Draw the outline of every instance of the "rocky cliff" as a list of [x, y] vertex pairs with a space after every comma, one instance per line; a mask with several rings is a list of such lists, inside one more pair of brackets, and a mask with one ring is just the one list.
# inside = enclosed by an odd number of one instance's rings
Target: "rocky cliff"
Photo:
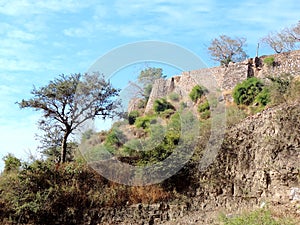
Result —
[[300, 220], [300, 108], [299, 101], [291, 103], [287, 103], [273, 108], [269, 108], [258, 114], [248, 117], [241, 123], [228, 129], [222, 146], [214, 162], [203, 172], [198, 171], [200, 186], [194, 190], [193, 196], [177, 204], [171, 203], [164, 203], [153, 205], [144, 205], [140, 204], [131, 206], [125, 209], [119, 210], [114, 209], [102, 212], [103, 224], [124, 224], [215, 224], [216, 218], [220, 212], [227, 213], [236, 213], [243, 209], [251, 209], [266, 206], [278, 211], [278, 216], [288, 214]]

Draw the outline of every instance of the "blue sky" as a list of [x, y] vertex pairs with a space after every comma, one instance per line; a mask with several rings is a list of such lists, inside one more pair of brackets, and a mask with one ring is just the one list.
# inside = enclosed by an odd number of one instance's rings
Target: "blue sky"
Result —
[[[30, 97], [30, 91], [34, 84], [38, 87], [45, 84], [61, 73], [67, 74], [79, 72], [84, 72], [101, 56], [112, 49], [128, 43], [146, 40], [154, 40], [172, 42], [192, 51], [200, 57], [209, 67], [214, 65], [206, 52], [211, 39], [223, 34], [233, 37], [247, 37], [247, 45], [246, 49], [249, 56], [255, 56], [256, 46], [260, 39], [269, 32], [278, 30], [297, 23], [300, 18], [299, 14], [300, 8], [299, 2], [295, 0], [271, 0], [259, 1], [255, 0], [247, 1], [192, 0], [186, 1], [175, 0], [171, 1], [161, 0], [113, 0], [109, 1], [93, 0], [78, 1], [72, 0], [51, 0], [47, 1], [19, 0], [0, 0], [0, 107], [0, 158], [10, 152], [25, 159], [29, 152], [35, 152], [36, 144], [34, 133], [38, 132], [35, 125], [40, 115], [29, 110], [20, 110], [14, 102]], [[260, 55], [273, 53], [270, 49], [262, 46], [260, 50]], [[1, 160], [0, 169], [4, 166]], [[166, 70], [172, 74], [173, 70]]]

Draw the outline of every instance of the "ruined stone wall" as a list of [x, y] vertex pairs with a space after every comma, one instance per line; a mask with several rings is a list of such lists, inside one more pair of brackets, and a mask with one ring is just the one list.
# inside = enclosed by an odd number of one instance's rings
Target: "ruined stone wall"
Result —
[[[279, 76], [282, 74], [290, 74], [294, 76], [300, 75], [300, 50], [296, 51], [268, 56], [263, 56], [259, 58], [246, 60], [242, 62], [235, 63], [231, 63], [227, 66], [222, 66], [182, 72], [180, 76], [173, 77], [166, 80], [160, 79], [155, 82], [145, 111], [146, 113], [152, 110], [154, 99], [165, 97], [172, 92], [176, 92], [182, 97], [186, 97], [193, 87], [197, 84], [201, 84], [204, 86], [208, 85], [207, 81], [211, 82], [213, 79], [206, 79], [212, 76], [219, 90], [223, 91], [231, 90], [239, 83], [250, 77], [254, 76], [262, 78], [269, 76]], [[270, 57], [273, 56], [275, 59], [274, 66], [264, 65], [263, 61], [266, 57]]]
[[263, 77], [270, 76], [279, 76], [282, 74], [289, 74], [293, 76], [295, 76], [300, 75], [300, 50], [296, 50], [298, 51], [294, 51], [290, 52], [273, 55], [260, 57], [263, 64], [263, 60], [267, 57], [273, 57], [275, 58], [275, 62], [273, 66], [263, 65], [261, 69], [256, 70], [255, 75], [255, 76], [263, 78]]

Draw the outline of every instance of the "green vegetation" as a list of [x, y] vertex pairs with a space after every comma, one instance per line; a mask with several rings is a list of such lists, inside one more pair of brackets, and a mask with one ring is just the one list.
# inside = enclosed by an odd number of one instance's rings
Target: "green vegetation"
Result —
[[275, 219], [272, 215], [270, 211], [264, 209], [260, 209], [252, 212], [243, 214], [232, 218], [226, 218], [226, 216], [222, 216], [221, 219], [222, 224], [227, 225], [295, 225], [297, 224], [293, 222], [288, 219], [285, 218], [281, 219]]
[[270, 94], [270, 90], [267, 88], [263, 88], [261, 92], [256, 96], [255, 101], [256, 102], [260, 104], [262, 106], [266, 106], [270, 101], [271, 103]]
[[178, 93], [173, 92], [169, 94], [168, 97], [171, 101], [179, 101], [180, 97]]
[[125, 141], [125, 137], [121, 131], [118, 129], [114, 128], [110, 130], [106, 136], [105, 142], [104, 143], [106, 147], [112, 147], [116, 149], [122, 146], [122, 145]]
[[249, 78], [236, 86], [233, 91], [233, 96], [235, 103], [239, 105], [242, 104], [249, 105], [253, 103], [256, 97], [262, 90], [264, 85], [263, 85], [262, 81], [257, 78], [253, 77], [251, 78]]
[[137, 117], [139, 117], [139, 112], [137, 111], [131, 111], [128, 115], [128, 122], [131, 126], [132, 125], [135, 123]]
[[198, 111], [200, 112], [204, 112], [210, 110], [210, 106], [208, 101], [205, 101], [205, 102], [199, 105], [198, 107]]
[[150, 128], [150, 124], [154, 124], [156, 123], [156, 119], [155, 116], [151, 115], [147, 115], [145, 116], [136, 118], [134, 125], [138, 128], [141, 128], [146, 129]]
[[205, 88], [199, 85], [197, 85], [194, 87], [193, 88], [190, 93], [189, 96], [193, 102], [197, 102], [207, 91]]
[[[103, 216], [102, 212], [109, 208], [118, 209], [136, 203], [154, 203], [162, 201], [183, 200], [193, 196], [203, 181], [213, 185], [223, 185], [217, 182], [230, 182], [226, 174], [215, 175], [213, 165], [209, 169], [209, 176], [203, 172], [199, 172], [199, 163], [205, 153], [207, 142], [210, 138], [212, 125], [217, 126], [211, 118], [211, 113], [216, 111], [219, 103], [217, 98], [210, 99], [211, 106], [205, 96], [208, 90], [197, 84], [188, 95], [195, 104], [188, 104], [192, 109], [182, 110], [188, 106], [177, 93], [172, 93], [167, 96], [169, 101], [165, 98], [155, 99], [153, 106], [154, 114], [147, 114], [143, 111], [150, 95], [155, 79], [163, 78], [162, 69], [148, 68], [140, 73], [139, 80], [140, 84], [139, 93], [142, 97], [137, 110], [129, 112], [127, 118], [114, 123], [110, 130], [99, 132], [89, 130], [83, 134], [80, 143], [88, 143], [92, 147], [81, 155], [76, 154], [79, 143], [69, 141], [70, 135], [88, 119], [93, 119], [97, 116], [108, 117], [116, 116], [119, 103], [115, 98], [120, 93], [110, 83], [94, 75], [79, 75], [61, 76], [44, 87], [32, 91], [33, 97], [28, 100], [23, 100], [18, 104], [22, 108], [33, 108], [44, 113], [39, 125], [46, 135], [41, 142], [44, 146], [45, 160], [33, 160], [27, 164], [10, 154], [4, 157], [5, 168], [0, 177], [0, 223], [5, 225], [28, 224], [93, 224], [98, 224], [97, 219]], [[279, 77], [270, 77], [264, 81], [254, 77], [248, 79], [236, 86], [233, 91], [234, 103], [226, 105], [227, 126], [234, 126], [250, 115], [260, 111], [269, 106], [277, 105], [284, 102], [298, 100], [300, 93], [300, 79], [293, 79], [286, 74]], [[167, 173], [175, 167], [176, 162], [163, 167], [161, 162], [174, 153], [183, 156], [186, 151], [193, 151], [193, 155], [179, 172], [159, 184], [143, 187], [132, 187], [114, 183], [101, 176], [89, 167], [108, 157], [139, 167], [157, 164], [156, 173]], [[221, 221], [224, 225], [248, 224], [252, 225], [265, 224], [272, 225], [293, 223], [285, 219], [277, 219], [267, 210], [259, 210], [230, 218], [222, 216]], [[232, 149], [235, 143], [225, 137], [224, 142], [224, 154], [228, 154], [228, 161], [237, 157]], [[234, 59], [241, 59], [244, 55], [244, 50], [232, 54], [219, 59], [222, 64], [226, 65]], [[244, 39], [233, 40], [223, 36], [223, 43], [243, 47]], [[267, 57], [263, 62], [268, 65], [274, 65], [274, 57]], [[195, 116], [190, 112], [197, 108], [199, 115]], [[291, 128], [297, 115], [291, 115]], [[125, 171], [119, 171], [118, 176], [125, 176]], [[137, 174], [144, 180], [145, 174]], [[80, 102], [83, 106], [77, 107]]]
[[0, 223], [9, 225], [16, 224], [34, 224], [49, 225], [53, 224], [70, 225], [86, 224], [90, 220], [95, 220], [98, 216], [99, 210], [108, 207], [118, 207], [122, 205], [138, 203], [153, 203], [171, 198], [171, 192], [167, 192], [159, 185], [154, 185], [146, 187], [132, 187], [116, 184], [107, 180], [88, 167], [85, 163], [80, 162], [66, 163], [62, 165], [54, 165], [48, 161], [35, 161], [30, 164], [23, 164], [21, 170], [17, 172], [6, 174], [2, 174], [0, 178]]
[[[116, 115], [116, 110], [120, 103], [114, 99], [119, 95], [119, 90], [113, 88], [111, 84], [105, 80], [103, 76], [101, 76], [97, 73], [94, 74], [76, 74], [67, 76], [61, 75], [52, 81], [47, 85], [38, 89], [34, 87], [31, 93], [34, 96], [28, 100], [23, 100], [17, 104], [22, 108], [31, 108], [37, 111], [43, 112], [43, 116], [39, 123], [41, 130], [46, 132], [45, 139], [46, 137], [45, 143], [49, 142], [62, 145], [61, 146], [60, 156], [57, 161], [66, 162], [68, 149], [68, 140], [71, 134], [79, 128], [84, 123], [88, 120], [100, 116], [103, 118], [112, 117]], [[58, 146], [54, 146], [54, 150], [56, 150]], [[48, 145], [47, 147], [53, 147]]]
[[264, 58], [263, 63], [264, 61], [264, 64], [270, 67], [274, 66], [275, 64], [275, 58], [272, 56]]
[[5, 164], [4, 171], [6, 173], [10, 172], [14, 172], [18, 171], [21, 166], [21, 161], [13, 155], [11, 154], [9, 154], [3, 158]]
[[162, 99], [156, 99], [154, 102], [153, 107], [155, 112], [158, 113], [164, 112], [166, 110], [170, 109], [174, 109], [174, 106], [170, 103], [164, 98], [160, 98]]

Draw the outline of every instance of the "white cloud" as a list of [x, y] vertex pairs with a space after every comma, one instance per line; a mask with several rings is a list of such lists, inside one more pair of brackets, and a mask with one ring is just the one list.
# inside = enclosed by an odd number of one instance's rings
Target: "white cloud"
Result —
[[32, 0], [13, 0], [9, 1], [3, 0], [0, 3], [0, 13], [3, 14], [11, 16], [15, 16], [34, 15], [43, 14], [49, 12], [70, 12], [74, 13], [83, 8], [89, 7], [94, 1], [88, 1], [66, 0], [63, 1], [59, 0], [38, 1]]

